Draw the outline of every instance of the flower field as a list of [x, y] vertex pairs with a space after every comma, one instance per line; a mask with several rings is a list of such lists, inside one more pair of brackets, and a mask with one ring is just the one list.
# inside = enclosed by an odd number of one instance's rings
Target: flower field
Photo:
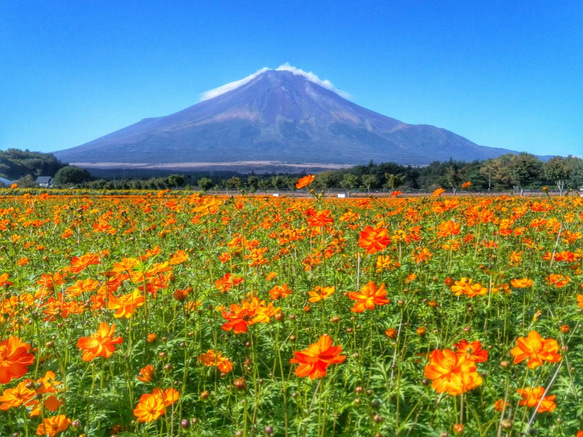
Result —
[[[224, 197], [185, 192], [130, 192], [123, 194], [23, 191], [3, 190], [0, 201], [0, 436], [45, 436], [263, 436], [436, 436], [583, 435], [583, 198], [573, 197], [448, 196], [439, 190], [433, 196], [350, 199], [311, 197]], [[311, 180], [305, 179], [297, 186], [306, 191]]]

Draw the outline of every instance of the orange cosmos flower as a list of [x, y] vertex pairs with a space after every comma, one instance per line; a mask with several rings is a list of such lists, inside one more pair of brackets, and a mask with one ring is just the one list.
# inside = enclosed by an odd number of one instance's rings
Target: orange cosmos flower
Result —
[[510, 351], [514, 358], [514, 363], [516, 364], [528, 359], [527, 366], [532, 369], [542, 365], [544, 361], [551, 362], [557, 362], [561, 361], [561, 355], [558, 354], [559, 348], [558, 342], [553, 339], [543, 339], [537, 331], [531, 331], [526, 338], [524, 337], [519, 337], [517, 341], [517, 346]]
[[442, 223], [438, 225], [437, 230], [437, 235], [442, 238], [454, 235], [458, 235], [460, 232], [460, 224], [451, 220]]
[[359, 247], [366, 249], [366, 254], [373, 254], [383, 250], [391, 244], [391, 240], [388, 236], [388, 230], [384, 228], [374, 228], [371, 226], [366, 226], [364, 230], [360, 234], [358, 243]]
[[178, 250], [170, 257], [169, 262], [170, 265], [177, 265], [181, 264], [185, 262], [189, 259], [189, 256], [187, 252], [183, 250]]
[[228, 292], [231, 288], [240, 284], [245, 280], [240, 277], [231, 275], [231, 273], [226, 273], [223, 277], [215, 281], [215, 285], [218, 290], [222, 293]]
[[115, 262], [111, 271], [114, 272], [122, 273], [127, 272], [132, 272], [140, 263], [141, 262], [137, 259], [133, 258], [123, 258], [121, 262], [116, 263]]
[[90, 278], [83, 280], [78, 280], [72, 285], [66, 288], [67, 295], [71, 297], [76, 297], [86, 292], [94, 291], [99, 286], [99, 282]]
[[269, 281], [270, 281], [276, 278], [277, 276], [277, 272], [271, 272], [266, 275], [266, 280]]
[[294, 351], [294, 358], [290, 359], [290, 363], [300, 364], [295, 371], [296, 376], [303, 377], [309, 376], [312, 379], [324, 377], [327, 372], [327, 367], [331, 364], [343, 363], [347, 357], [341, 354], [342, 350], [342, 346], [332, 346], [332, 339], [327, 335], [322, 335], [316, 343], [312, 344], [306, 349], [298, 352]]
[[173, 296], [176, 300], [180, 302], [184, 302], [192, 291], [192, 288], [189, 287], [185, 289], [176, 289], [173, 294]]
[[222, 312], [222, 316], [228, 321], [222, 325], [222, 329], [225, 331], [233, 330], [234, 334], [246, 333], [248, 328], [250, 319], [253, 315], [245, 305], [241, 306], [235, 303], [230, 306], [228, 310]]
[[432, 194], [433, 197], [438, 197], [442, 195], [446, 190], [442, 188], [439, 188], [435, 190], [434, 191]]
[[[61, 392], [63, 383], [59, 381], [55, 380], [55, 373], [51, 371], [47, 371], [44, 377], [39, 378], [36, 382], [37, 390], [36, 388], [37, 397], [48, 394], [48, 396], [45, 396], [42, 405], [47, 411], [57, 411], [59, 407], [63, 404], [63, 401], [58, 399], [54, 394]], [[34, 407], [30, 414], [30, 417], [34, 417], [41, 414], [41, 407], [36, 399], [35, 401]]]
[[281, 298], [284, 298], [288, 296], [292, 293], [292, 292], [291, 288], [290, 290], [287, 284], [283, 284], [282, 286], [274, 286], [269, 292], [270, 298], [273, 300], [277, 300]]
[[228, 358], [223, 356], [221, 351], [216, 352], [213, 350], [208, 350], [207, 353], [200, 354], [198, 358], [198, 361], [209, 367], [212, 366], [216, 366], [221, 373], [229, 373], [233, 368], [232, 361]]
[[106, 322], [101, 322], [96, 332], [89, 337], [83, 337], [78, 340], [77, 346], [84, 351], [82, 357], [83, 361], [90, 361], [97, 357], [101, 356], [105, 358], [109, 358], [115, 350], [115, 345], [123, 342], [122, 337], [113, 337], [113, 333], [115, 329], [115, 324], [112, 324], [110, 328]]
[[378, 273], [385, 269], [393, 270], [400, 267], [400, 263], [398, 261], [394, 261], [388, 256], [379, 255], [377, 256], [376, 267], [375, 265], [377, 274]]
[[315, 211], [314, 208], [310, 208], [306, 211], [307, 221], [309, 226], [318, 227], [323, 227], [328, 225], [334, 223], [334, 219], [331, 216], [331, 212], [328, 210], [319, 211]]
[[228, 321], [222, 325], [222, 329], [226, 331], [233, 330], [235, 334], [238, 334], [247, 332], [248, 326], [257, 323], [269, 323], [271, 318], [281, 311], [280, 308], [274, 307], [272, 303], [266, 305], [265, 301], [261, 301], [256, 297], [247, 294], [246, 300], [243, 301], [241, 305], [235, 303], [231, 305], [228, 310], [222, 311], [222, 316]]
[[299, 179], [295, 186], [298, 190], [303, 188], [307, 186], [312, 183], [315, 177], [313, 176], [315, 175], [308, 175]]
[[583, 308], [583, 295], [577, 295], [577, 303], [579, 307]]
[[153, 366], [154, 365], [149, 364], [140, 370], [140, 376], [137, 376], [137, 379], [145, 383], [151, 382], [154, 378], [155, 374], [155, 370]]
[[388, 329], [384, 331], [385, 335], [390, 338], [393, 339], [397, 337], [398, 333], [397, 329], [393, 328], [388, 328]]
[[468, 181], [461, 184], [461, 188], [464, 189], [466, 189], [470, 187], [472, 182]]
[[510, 406], [509, 402], [505, 402], [503, 399], [499, 399], [495, 402], [494, 407], [494, 409], [499, 412], [501, 412], [505, 409]]
[[476, 340], [471, 343], [464, 339], [463, 338], [460, 342], [453, 345], [457, 350], [456, 354], [464, 356], [467, 359], [474, 362], [483, 362], [487, 361], [488, 357], [488, 351], [483, 349], [481, 342]]
[[411, 255], [411, 259], [418, 264], [431, 260], [433, 257], [433, 253], [428, 249], [424, 247], [425, 248], [418, 248], [418, 250], [417, 251], [413, 251]]
[[567, 285], [571, 280], [569, 276], [567, 276], [560, 274], [549, 274], [548, 278], [546, 280], [549, 285], [553, 285], [557, 288], [561, 288]]
[[4, 287], [5, 286], [7, 287], [13, 285], [13, 282], [9, 281], [8, 282], [9, 274], [7, 273], [2, 273], [4, 274], [0, 275], [0, 287]]
[[19, 259], [18, 260], [18, 265], [22, 267], [30, 263], [30, 259], [28, 257], [24, 257]]
[[90, 265], [97, 265], [101, 263], [99, 259], [99, 254], [93, 253], [88, 252], [80, 257], [74, 256], [68, 269], [71, 273], [78, 273], [82, 271]]
[[19, 338], [11, 336], [6, 340], [0, 341], [0, 384], [5, 384], [9, 382], [13, 379], [23, 377], [28, 371], [28, 366], [34, 362], [34, 355], [29, 352], [31, 345], [24, 342]]
[[151, 394], [145, 394], [141, 396], [138, 404], [133, 412], [136, 417], [138, 422], [146, 423], [151, 422], [157, 419], [165, 413], [165, 408], [163, 399], [159, 396], [154, 396]]
[[5, 389], [0, 397], [0, 410], [6, 410], [24, 405], [28, 405], [34, 402], [34, 399], [37, 394], [36, 391], [27, 387], [34, 380], [30, 379], [26, 380], [22, 381], [14, 388]]
[[130, 318], [135, 312], [137, 308], [144, 305], [144, 297], [139, 290], [134, 290], [133, 292], [125, 295], [123, 295], [118, 298], [111, 294], [108, 299], [107, 309], [117, 310], [116, 311], [113, 318]]
[[36, 390], [40, 393], [56, 393], [61, 390], [58, 387], [62, 385], [63, 383], [56, 380], [56, 374], [52, 371], [47, 371], [44, 377], [39, 378], [36, 384], [41, 386]]
[[145, 260], [149, 258], [157, 255], [161, 253], [162, 251], [158, 245], [157, 245], [153, 247], [155, 248], [149, 249], [145, 252], [145, 254], [140, 257], [141, 260]]
[[555, 401], [556, 395], [548, 396], [543, 396], [545, 392], [545, 388], [541, 386], [534, 388], [527, 387], [524, 389], [517, 389], [517, 393], [521, 395], [522, 399], [519, 403], [520, 406], [536, 407], [540, 404], [536, 411], [539, 412], [553, 412], [556, 407]]
[[511, 286], [514, 288], [527, 288], [532, 286], [533, 284], [533, 280], [528, 278], [524, 278], [520, 279], [512, 279], [511, 282]]
[[450, 286], [451, 291], [455, 293], [456, 296], [459, 296], [463, 294], [467, 295], [469, 297], [473, 297], [479, 295], [485, 295], [489, 290], [478, 283], [473, 283], [473, 280], [465, 277], [462, 277], [459, 281], [455, 281], [455, 285]]
[[350, 311], [361, 313], [368, 309], [372, 310], [377, 306], [381, 306], [390, 303], [390, 300], [386, 298], [387, 292], [385, 288], [385, 284], [381, 284], [378, 288], [374, 281], [369, 281], [366, 285], [361, 288], [359, 292], [349, 292], [348, 297], [356, 302]]
[[169, 388], [163, 391], [157, 387], [153, 392], [142, 395], [137, 406], [134, 410], [134, 414], [137, 418], [138, 422], [150, 422], [155, 420], [165, 413], [167, 407], [179, 400], [179, 392], [173, 388]]
[[171, 405], [179, 400], [179, 393], [176, 389], [172, 388], [168, 388], [163, 391], [157, 388], [153, 390], [153, 394], [157, 395], [161, 395], [163, 397], [165, 406], [167, 407]]
[[569, 251], [565, 251], [553, 253], [546, 251], [542, 258], [544, 260], [549, 261], [553, 259], [558, 262], [561, 261], [567, 262], [569, 263], [577, 261], [578, 257], [577, 254]]
[[510, 256], [510, 262], [515, 265], [519, 264], [521, 260], [523, 251], [513, 251]]
[[308, 292], [309, 296], [310, 296], [309, 301], [310, 302], [314, 303], [329, 298], [335, 291], [335, 287], [326, 287], [316, 286], [313, 290]]
[[439, 393], [446, 392], [453, 396], [464, 393], [478, 386], [482, 383], [482, 379], [476, 370], [476, 366], [474, 362], [466, 358], [466, 354], [460, 355], [448, 349], [442, 350], [434, 350], [430, 356], [430, 362], [424, 369], [425, 376], [429, 379], [433, 380], [432, 387]]
[[52, 437], [59, 433], [68, 429], [71, 424], [71, 420], [64, 415], [60, 415], [52, 417], [45, 418], [41, 424], [40, 423], [35, 433], [39, 436]]

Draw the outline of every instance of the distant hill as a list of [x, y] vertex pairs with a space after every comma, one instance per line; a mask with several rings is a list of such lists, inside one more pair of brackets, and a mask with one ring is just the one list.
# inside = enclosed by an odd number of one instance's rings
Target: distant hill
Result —
[[27, 150], [20, 150], [11, 148], [5, 151], [0, 151], [0, 178], [4, 178], [10, 181], [14, 181], [27, 175], [29, 175], [34, 178], [38, 176], [54, 176], [59, 170], [67, 165], [55, 158], [52, 154], [39, 152], [35, 152]]
[[300, 167], [355, 165], [370, 162], [395, 162], [400, 164], [423, 165], [438, 160], [442, 161], [451, 159], [466, 161], [489, 159], [512, 151], [480, 146], [450, 131], [428, 125], [413, 125], [376, 113], [351, 102], [320, 82], [295, 70], [262, 70], [228, 91], [171, 115], [146, 119], [83, 145], [53, 153], [59, 160], [86, 167], [155, 167], [188, 169], [210, 167], [247, 168], [288, 165]]

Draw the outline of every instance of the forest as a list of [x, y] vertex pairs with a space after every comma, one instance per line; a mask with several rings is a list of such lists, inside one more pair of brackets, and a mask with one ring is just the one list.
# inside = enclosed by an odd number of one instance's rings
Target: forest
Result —
[[[521, 194], [526, 190], [540, 190], [544, 187], [561, 194], [569, 190], [579, 190], [583, 185], [583, 159], [571, 156], [566, 157], [556, 156], [544, 161], [534, 155], [523, 152], [516, 154], [507, 154], [483, 161], [464, 162], [451, 159], [444, 162], [435, 161], [426, 166], [406, 166], [395, 163], [371, 163], [346, 169], [324, 171], [317, 174], [313, 186], [314, 190], [326, 192], [334, 191], [370, 193], [400, 191], [406, 193], [426, 192], [442, 187], [454, 193], [463, 190], [473, 192], [513, 192]], [[193, 173], [161, 173], [153, 177], [99, 178], [85, 170], [62, 163], [51, 154], [10, 149], [0, 152], [0, 177], [14, 181], [22, 188], [33, 187], [37, 176], [54, 176], [54, 186], [107, 190], [142, 189], [197, 189], [203, 191], [225, 191], [235, 193], [277, 192], [294, 191], [298, 174], [242, 174], [223, 172]]]

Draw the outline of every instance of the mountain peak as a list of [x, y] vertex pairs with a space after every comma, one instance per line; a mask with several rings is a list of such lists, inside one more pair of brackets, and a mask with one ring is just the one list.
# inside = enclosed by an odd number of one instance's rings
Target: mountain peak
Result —
[[289, 63], [285, 63], [275, 69], [271, 69], [264, 67], [249, 75], [242, 79], [231, 82], [205, 92], [201, 94], [200, 102], [205, 101], [226, 93], [242, 86], [265, 74], [277, 74], [277, 72], [288, 72], [294, 75], [303, 77], [307, 80], [336, 93], [345, 99], [351, 97], [346, 93], [335, 88], [329, 80], [322, 80], [315, 74], [311, 72], [307, 72], [303, 70], [290, 65]]

